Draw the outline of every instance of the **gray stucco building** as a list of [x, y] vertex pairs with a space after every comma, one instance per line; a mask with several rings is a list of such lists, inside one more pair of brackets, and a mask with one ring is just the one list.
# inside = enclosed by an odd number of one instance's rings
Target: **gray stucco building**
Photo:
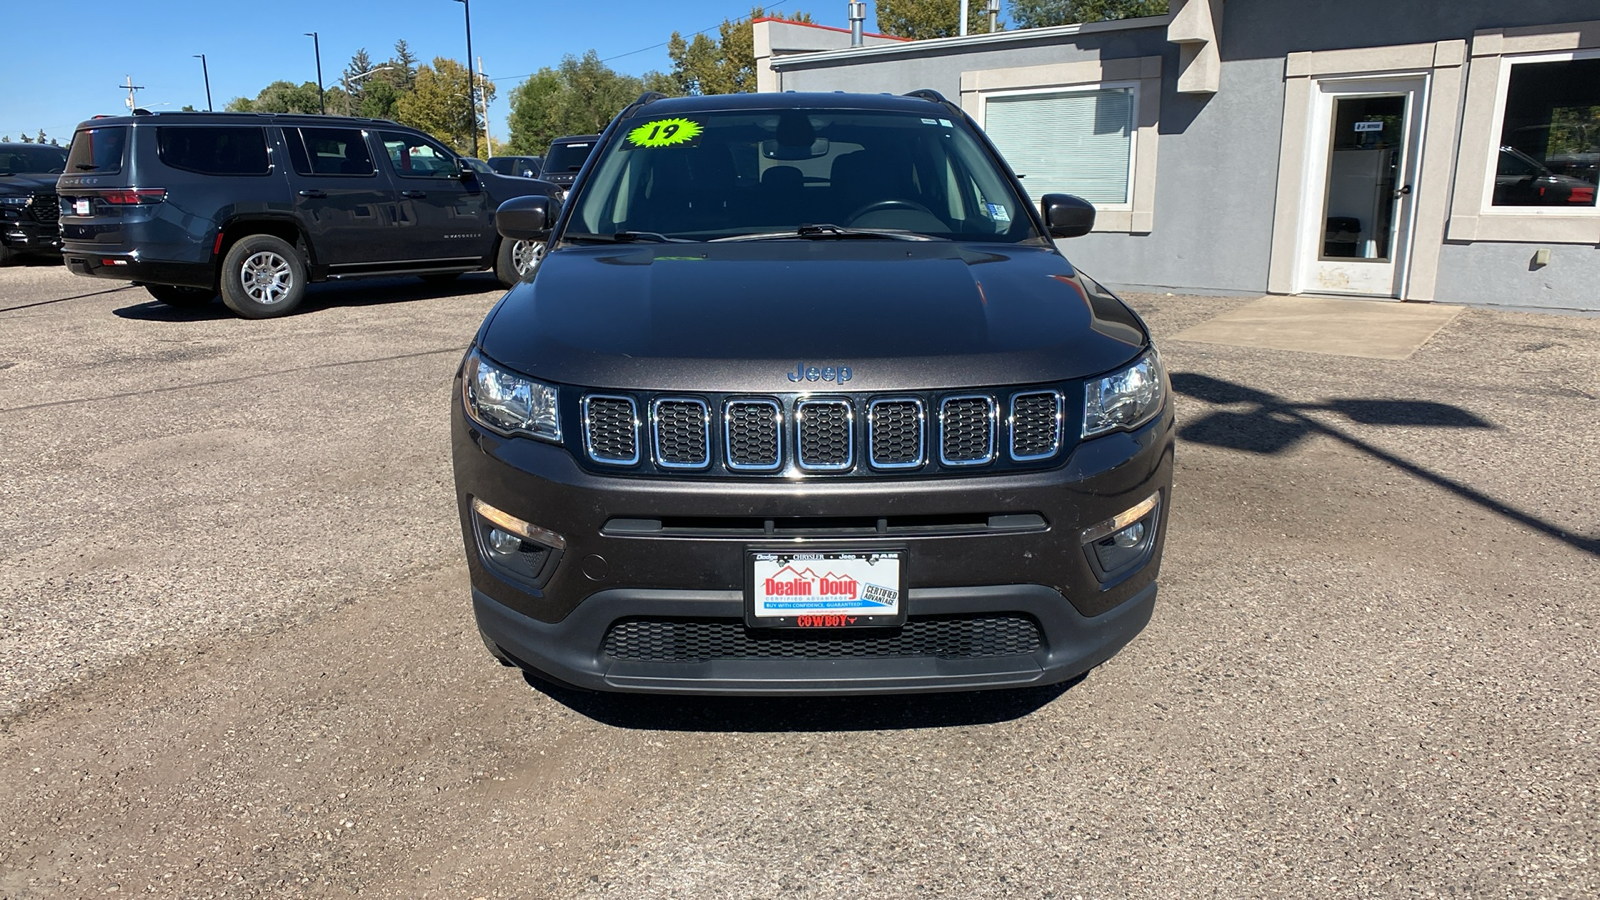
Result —
[[1169, 16], [911, 42], [873, 36], [855, 49], [841, 30], [758, 19], [755, 38], [761, 90], [904, 92], [929, 87], [960, 103], [988, 132], [1034, 196], [1060, 190], [1090, 198], [1100, 211], [1095, 233], [1072, 241], [1072, 259], [1106, 282], [1142, 289], [1241, 293], [1332, 293], [1419, 300], [1600, 310], [1600, 214], [1594, 191], [1600, 159], [1600, 0], [1172, 0]]

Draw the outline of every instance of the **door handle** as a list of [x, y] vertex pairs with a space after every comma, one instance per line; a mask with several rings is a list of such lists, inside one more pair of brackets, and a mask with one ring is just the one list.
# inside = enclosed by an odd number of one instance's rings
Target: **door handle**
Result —
[[299, 196], [307, 198], [326, 198], [327, 196], [326, 191], [311, 189], [297, 191]]
[[1411, 184], [1407, 184], [1395, 191], [1395, 197], [1400, 197], [1411, 194], [1413, 189]]
[[413, 190], [408, 190], [400, 192], [402, 197], [410, 199], [419, 199], [424, 198], [427, 196], [425, 191]]

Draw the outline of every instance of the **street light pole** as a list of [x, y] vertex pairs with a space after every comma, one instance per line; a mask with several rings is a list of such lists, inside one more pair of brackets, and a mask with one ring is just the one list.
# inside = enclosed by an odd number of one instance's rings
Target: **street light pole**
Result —
[[320, 45], [318, 32], [309, 32], [304, 35], [313, 37], [316, 60], [317, 81], [319, 92], [319, 109], [322, 115], [326, 115], [325, 98], [325, 93], [323, 87], [322, 73], [320, 61]]
[[351, 84], [380, 71], [389, 70], [395, 67], [388, 65], [381, 65], [360, 73], [352, 77], [346, 73], [343, 77], [346, 108], [346, 116], [352, 115], [351, 99], [352, 95]]
[[470, 11], [470, 0], [456, 0], [464, 5], [467, 50], [466, 65], [468, 84], [467, 104], [472, 134], [472, 151], [475, 159], [478, 155], [478, 134], [476, 124], [477, 111], [476, 92], [472, 64], [473, 58], [471, 44]]
[[207, 112], [213, 111], [212, 104], [211, 91], [209, 85], [209, 79], [207, 63], [205, 54], [198, 54], [194, 57], [201, 59], [207, 97]]

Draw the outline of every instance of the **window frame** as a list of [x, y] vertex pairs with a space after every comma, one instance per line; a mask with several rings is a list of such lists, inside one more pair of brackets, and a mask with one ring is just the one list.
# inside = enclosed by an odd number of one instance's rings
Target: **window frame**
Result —
[[388, 150], [384, 135], [389, 134], [399, 135], [408, 139], [420, 139], [421, 143], [444, 151], [443, 158], [455, 161], [457, 156], [440, 142], [419, 133], [412, 133], [396, 130], [380, 130], [376, 132], [377, 142], [383, 151], [381, 155], [389, 164], [391, 174], [399, 178], [409, 178], [437, 182], [448, 179], [459, 180], [459, 162], [455, 163], [455, 168], [450, 172], [439, 172], [424, 174], [411, 174], [400, 169]]
[[1134, 196], [1138, 169], [1139, 143], [1139, 116], [1141, 97], [1141, 85], [1136, 79], [1095, 83], [991, 91], [978, 94], [979, 113], [976, 117], [981, 127], [988, 133], [987, 115], [989, 102], [994, 99], [1009, 99], [1019, 97], [1076, 94], [1088, 94], [1101, 91], [1128, 90], [1131, 94], [1126, 187], [1124, 202], [1115, 204], [1092, 201], [1097, 212], [1132, 212], [1134, 208]]
[[1479, 215], [1497, 217], [1509, 216], [1562, 217], [1577, 216], [1587, 218], [1600, 217], [1600, 203], [1588, 206], [1540, 206], [1536, 205], [1516, 206], [1512, 205], [1496, 206], [1493, 202], [1498, 166], [1499, 149], [1504, 146], [1503, 137], [1505, 110], [1508, 97], [1511, 72], [1518, 65], [1593, 59], [1600, 59], [1600, 48], [1500, 56], [1492, 115], [1489, 153], [1482, 182]]
[[[290, 167], [300, 178], [347, 178], [351, 179], [377, 178], [379, 171], [368, 130], [357, 126], [333, 125], [286, 125], [281, 128], [283, 140], [291, 158]], [[311, 149], [305, 140], [303, 129], [352, 131], [360, 135], [360, 141], [366, 149], [371, 170], [365, 173], [324, 173], [315, 171], [315, 163], [311, 156]], [[295, 164], [293, 148], [296, 141], [306, 158], [308, 172], [301, 172]], [[383, 156], [387, 156], [386, 149]]]
[[[273, 156], [274, 143], [265, 125], [242, 124], [178, 123], [157, 124], [155, 129], [156, 159], [161, 165], [171, 169], [214, 178], [260, 178], [273, 176], [276, 171], [276, 161]], [[183, 130], [242, 131], [253, 130], [260, 133], [266, 166], [264, 170], [248, 172], [219, 172], [200, 169], [170, 161], [162, 151], [166, 148], [162, 140], [163, 132], [170, 130], [176, 131]]]

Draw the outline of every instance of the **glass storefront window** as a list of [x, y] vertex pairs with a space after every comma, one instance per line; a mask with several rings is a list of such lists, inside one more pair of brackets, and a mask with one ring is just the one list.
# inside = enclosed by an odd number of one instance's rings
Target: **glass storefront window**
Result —
[[1565, 60], [1511, 63], [1498, 148], [1492, 204], [1497, 207], [1524, 207], [1595, 208], [1597, 183], [1600, 179], [1600, 57]]

